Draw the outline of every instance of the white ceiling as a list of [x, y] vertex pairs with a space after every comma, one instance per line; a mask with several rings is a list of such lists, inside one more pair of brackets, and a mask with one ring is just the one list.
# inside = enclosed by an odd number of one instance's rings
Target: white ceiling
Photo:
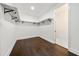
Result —
[[[25, 14], [29, 16], [38, 17], [39, 17], [45, 13], [49, 10], [51, 9], [49, 8], [53, 8], [58, 4], [56, 3], [10, 3], [15, 7], [17, 7], [20, 12]], [[35, 10], [31, 10], [30, 7], [33, 6], [35, 7]]]
[[[21, 19], [24, 17], [24, 18], [28, 16], [28, 18], [33, 18], [37, 19], [41, 17], [41, 16], [47, 12], [52, 9], [52, 10], [58, 5], [60, 4], [58, 3], [8, 3], [8, 5], [11, 5], [18, 8], [18, 9]], [[33, 6], [36, 8], [33, 10], [31, 10], [30, 7]], [[23, 15], [23, 16], [22, 17], [22, 15]]]

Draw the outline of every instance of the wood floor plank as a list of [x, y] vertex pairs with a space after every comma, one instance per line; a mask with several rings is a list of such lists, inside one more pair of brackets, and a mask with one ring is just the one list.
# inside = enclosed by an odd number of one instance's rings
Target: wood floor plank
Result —
[[11, 56], [65, 56], [76, 55], [71, 53], [67, 50], [67, 49], [60, 46], [56, 44], [53, 44], [39, 37], [35, 37], [35, 38], [24, 39], [20, 40], [17, 41], [10, 55]]

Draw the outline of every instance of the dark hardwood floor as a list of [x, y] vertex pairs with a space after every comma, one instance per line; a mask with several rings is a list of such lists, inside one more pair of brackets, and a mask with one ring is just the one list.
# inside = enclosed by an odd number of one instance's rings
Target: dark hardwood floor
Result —
[[18, 40], [15, 45], [10, 55], [11, 56], [74, 56], [76, 55], [70, 52], [66, 49], [56, 44], [53, 44], [39, 37], [35, 37], [35, 38], [26, 39]]

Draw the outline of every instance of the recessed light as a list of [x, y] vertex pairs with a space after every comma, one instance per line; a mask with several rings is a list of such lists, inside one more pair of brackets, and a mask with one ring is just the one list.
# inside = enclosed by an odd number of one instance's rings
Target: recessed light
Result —
[[31, 6], [30, 9], [33, 10], [36, 8], [33, 6]]

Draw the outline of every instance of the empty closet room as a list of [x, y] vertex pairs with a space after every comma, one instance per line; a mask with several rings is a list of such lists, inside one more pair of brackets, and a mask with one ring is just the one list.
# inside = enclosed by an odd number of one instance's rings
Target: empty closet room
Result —
[[[79, 4], [76, 4], [72, 3], [74, 4], [60, 3], [0, 3], [0, 56], [75, 56], [79, 55], [78, 47], [79, 48], [77, 45], [79, 44], [78, 41], [78, 34], [79, 33], [74, 33], [75, 30], [78, 32], [79, 31], [75, 29], [73, 31], [74, 26], [75, 28], [78, 28], [78, 26], [76, 27], [76, 24], [77, 26], [79, 19], [78, 21], [78, 16], [75, 16], [79, 14], [77, 13], [79, 9]], [[72, 15], [75, 13], [76, 10], [76, 15]], [[74, 19], [76, 18], [77, 18], [75, 22]], [[75, 7], [75, 11], [74, 9]]]

